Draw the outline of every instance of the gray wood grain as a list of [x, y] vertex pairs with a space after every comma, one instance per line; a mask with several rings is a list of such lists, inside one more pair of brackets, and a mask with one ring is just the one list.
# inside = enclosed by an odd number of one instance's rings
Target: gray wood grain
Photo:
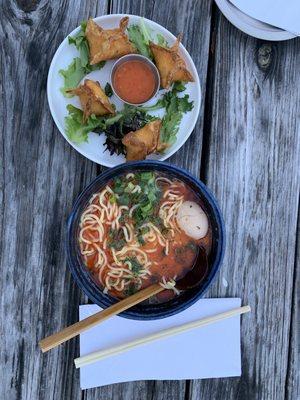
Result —
[[[211, 118], [211, 128], [209, 133], [209, 150], [205, 159], [205, 175], [208, 185], [216, 195], [224, 215], [227, 232], [227, 247], [222, 269], [217, 282], [206, 295], [210, 297], [235, 296], [241, 297], [244, 304], [250, 304], [253, 309], [252, 314], [242, 317], [242, 378], [208, 380], [193, 383], [191, 389], [192, 399], [224, 399], [279, 400], [287, 398], [295, 400], [299, 394], [299, 372], [296, 368], [296, 320], [292, 324], [292, 311], [296, 316], [299, 290], [295, 290], [295, 247], [299, 192], [300, 138], [299, 132], [300, 102], [300, 77], [297, 71], [300, 60], [300, 39], [283, 43], [268, 43], [251, 38], [238, 31], [217, 12], [215, 24], [216, 34], [213, 45], [215, 49], [212, 75], [214, 79], [210, 94], [211, 102], [207, 110]], [[223, 286], [222, 277], [228, 281], [228, 287]]]
[[300, 397], [300, 228], [299, 209], [298, 211], [298, 220], [297, 241], [297, 245], [295, 255], [295, 265], [293, 295], [293, 299], [291, 321], [289, 352], [288, 367], [286, 381], [286, 400], [292, 400], [296, 399]]
[[1, 203], [1, 269], [0, 273], [1, 347], [0, 357], [1, 373], [0, 398], [4, 400], [71, 399], [81, 399], [78, 371], [73, 368], [73, 359], [77, 352], [76, 340], [43, 356], [37, 346], [38, 339], [78, 320], [78, 304], [87, 301], [75, 285], [66, 266], [64, 243], [66, 221], [75, 198], [96, 173], [96, 165], [84, 159], [71, 148], [54, 126], [49, 110], [46, 97], [46, 80], [50, 62], [60, 42], [85, 17], [106, 12], [107, 3], [68, 1], [53, 2], [20, 1], [3, 3], [1, 10], [1, 45], [1, 91], [0, 113], [2, 121], [1, 150], [1, 187], [3, 197]]
[[[0, 97], [0, 116], [2, 123], [0, 158], [1, 239], [0, 244], [0, 335], [1, 341], [0, 364], [1, 368], [0, 399], [7, 400], [124, 400], [197, 400], [201, 399], [226, 400], [294, 400], [300, 397], [299, 361], [300, 285], [299, 243], [296, 252], [296, 229], [299, 206], [300, 139], [299, 130], [300, 112], [299, 39], [283, 43], [268, 43], [248, 37], [231, 26], [215, 8], [211, 19], [211, 0], [141, 0], [63, 1], [57, 2], [18, 0], [14, 2], [2, 1], [0, 17]], [[221, 274], [206, 296], [239, 296], [253, 307], [253, 313], [242, 318], [242, 355], [243, 374], [241, 378], [194, 381], [149, 381], [118, 384], [81, 392], [79, 388], [79, 373], [73, 368], [73, 358], [78, 355], [78, 341], [73, 341], [42, 356], [36, 344], [40, 338], [78, 320], [78, 304], [88, 302], [73, 281], [67, 268], [64, 247], [65, 223], [77, 195], [101, 169], [75, 152], [60, 135], [51, 118], [46, 98], [46, 82], [49, 65], [60, 42], [83, 19], [110, 12], [120, 12], [142, 15], [158, 22], [174, 33], [184, 32], [183, 42], [194, 59], [202, 83], [203, 101], [199, 119], [193, 134], [180, 151], [169, 160], [206, 180], [220, 202], [227, 229], [227, 249]], [[223, 284], [223, 277], [229, 282], [227, 289]]]

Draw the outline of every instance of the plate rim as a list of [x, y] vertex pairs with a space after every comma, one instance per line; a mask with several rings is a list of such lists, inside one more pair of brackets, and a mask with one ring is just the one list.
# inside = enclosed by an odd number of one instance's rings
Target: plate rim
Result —
[[[62, 127], [55, 115], [53, 100], [51, 94], [51, 79], [54, 73], [54, 67], [56, 62], [59, 57], [62, 50], [67, 41], [69, 36], [73, 36], [80, 30], [80, 25], [79, 25], [65, 37], [58, 47], [51, 61], [47, 78], [47, 98], [50, 112], [56, 127], [62, 135], [66, 141], [70, 144], [73, 149], [89, 160], [103, 166], [111, 168], [124, 162], [127, 160], [122, 161], [119, 163], [111, 162], [104, 160], [100, 160], [92, 156], [88, 156], [85, 151], [81, 149], [67, 137], [64, 127]], [[198, 120], [202, 101], [202, 92], [200, 82], [200, 80], [197, 69], [191, 56], [183, 44], [181, 42], [180, 47], [184, 52], [190, 63], [191, 63], [195, 80], [194, 84], [197, 85], [197, 91], [199, 92], [197, 108], [194, 108], [194, 118], [191, 124], [189, 122], [189, 127], [188, 132], [181, 142], [176, 145], [176, 141], [174, 144], [174, 148], [170, 152], [159, 157], [160, 158], [152, 161], [164, 161], [170, 157], [180, 149], [185, 143], [192, 133]], [[138, 15], [118, 13], [119, 14], [107, 14], [91, 18], [96, 22], [106, 19], [115, 18], [121, 18], [125, 16], [138, 18], [139, 19], [143, 18], [145, 21], [149, 21], [153, 25], [159, 27], [159, 29], [164, 31], [176, 41], [176, 36], [164, 27], [156, 22], [147, 18]]]
[[[279, 28], [277, 32], [275, 31], [273, 32], [261, 30], [253, 26], [251, 26], [240, 20], [235, 14], [231, 12], [228, 3], [234, 7], [229, 0], [215, 0], [216, 3], [221, 12], [229, 21], [233, 25], [238, 29], [247, 34], [258, 39], [273, 41], [281, 41], [293, 39], [296, 37], [294, 34]], [[250, 18], [255, 19], [251, 17], [239, 10], [242, 13]]]

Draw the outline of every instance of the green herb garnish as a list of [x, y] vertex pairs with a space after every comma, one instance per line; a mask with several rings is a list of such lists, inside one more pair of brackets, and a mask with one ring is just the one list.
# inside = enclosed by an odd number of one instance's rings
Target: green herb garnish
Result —
[[128, 297], [134, 294], [138, 291], [138, 289], [134, 283], [132, 283], [134, 282], [130, 283], [124, 291], [125, 296]]
[[128, 194], [123, 194], [119, 196], [118, 201], [118, 202], [120, 205], [129, 206], [130, 202], [130, 198]]
[[145, 243], [145, 241], [142, 235], [138, 235], [137, 238], [137, 239], [139, 243], [139, 244], [144, 245]]
[[66, 131], [67, 136], [71, 141], [75, 143], [80, 143], [88, 141], [88, 134], [96, 128], [98, 128], [103, 125], [101, 121], [93, 115], [89, 117], [87, 121], [83, 123], [83, 112], [79, 109], [70, 104], [66, 106], [69, 114], [65, 119]]
[[105, 144], [112, 155], [114, 153], [118, 154], [125, 153], [124, 146], [122, 143], [123, 138], [128, 132], [137, 130], [141, 128], [151, 121], [156, 118], [146, 113], [147, 112], [136, 107], [125, 105], [123, 110], [119, 111], [113, 116], [105, 116], [101, 117], [91, 116], [85, 123], [83, 120], [83, 111], [71, 105], [67, 105], [67, 109], [70, 114], [65, 118], [66, 128], [66, 134], [70, 140], [76, 143], [87, 141], [88, 133], [93, 131], [100, 134], [105, 133], [107, 138]]
[[172, 89], [175, 92], [181, 92], [185, 91], [186, 88], [184, 83], [180, 81], [175, 81], [177, 82], [174, 82]]
[[149, 41], [147, 36], [146, 38], [144, 31], [142, 31], [141, 27], [137, 25], [132, 25], [127, 28], [128, 32], [129, 39], [134, 45], [140, 54], [150, 59], [153, 59], [151, 51], [149, 47]]
[[72, 95], [68, 94], [67, 90], [76, 88], [83, 77], [94, 70], [101, 69], [105, 65], [104, 61], [94, 65], [90, 65], [89, 60], [89, 48], [87, 40], [85, 36], [86, 25], [86, 21], [81, 23], [81, 28], [78, 34], [73, 37], [69, 36], [68, 40], [69, 44], [73, 44], [79, 52], [79, 57], [74, 58], [70, 65], [64, 70], [62, 68], [59, 72], [64, 79], [64, 84], [61, 91], [65, 97], [72, 97]]
[[109, 199], [109, 202], [112, 204], [116, 203], [116, 196], [115, 195], [111, 195]]
[[113, 95], [113, 91], [111, 85], [107, 82], [105, 86], [105, 91], [104, 89], [106, 96], [111, 97]]
[[162, 120], [162, 126], [160, 134], [160, 138], [161, 142], [170, 145], [175, 142], [176, 138], [183, 115], [193, 109], [193, 101], [189, 101], [189, 95], [184, 95], [184, 97], [178, 97], [176, 93], [183, 91], [182, 87], [183, 85], [179, 85], [174, 84], [173, 89], [169, 92], [165, 94], [164, 98], [166, 111], [164, 116]]
[[71, 105], [67, 106], [69, 114], [66, 118], [66, 133], [69, 139], [76, 143], [87, 141], [89, 132], [105, 133], [106, 137], [105, 145], [111, 154], [126, 154], [122, 140], [127, 133], [131, 131], [136, 131], [157, 118], [147, 112], [165, 108], [165, 114], [162, 120], [162, 126], [160, 136], [160, 143], [166, 147], [174, 143], [184, 113], [191, 111], [193, 107], [193, 101], [189, 101], [189, 97], [187, 94], [182, 97], [178, 97], [178, 93], [185, 91], [185, 85], [181, 82], [176, 82], [173, 86], [172, 90], [168, 92], [152, 106], [146, 107], [137, 107], [126, 105], [113, 116], [108, 116], [98, 117], [92, 116], [84, 123], [82, 116], [82, 111]]
[[[147, 26], [143, 18], [141, 18], [139, 25], [132, 25], [127, 28], [128, 32], [129, 39], [133, 44], [136, 48], [139, 53], [150, 59], [154, 59], [149, 45], [151, 41], [154, 42], [151, 30]], [[163, 35], [157, 33], [156, 38], [156, 43], [161, 46], [168, 47], [168, 44], [166, 40]]]
[[140, 264], [136, 258], [137, 257], [127, 257], [125, 260], [125, 261], [130, 263], [131, 267], [131, 270], [134, 275], [135, 276], [139, 276], [139, 274], [143, 268], [142, 264]]
[[167, 47], [166, 48], [168, 47], [168, 44], [166, 40], [163, 35], [159, 34], [157, 34], [157, 44], [163, 47]]
[[124, 233], [122, 229], [116, 230], [110, 229], [108, 235], [109, 236], [108, 241], [107, 243], [109, 248], [112, 248], [118, 251], [122, 249], [126, 243], [125, 239], [124, 238]]

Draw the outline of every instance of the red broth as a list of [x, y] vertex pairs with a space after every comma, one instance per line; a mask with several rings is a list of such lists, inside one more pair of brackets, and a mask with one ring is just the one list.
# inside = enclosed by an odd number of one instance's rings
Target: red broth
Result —
[[[135, 173], [120, 177], [109, 182], [106, 187], [92, 197], [89, 205], [82, 214], [79, 241], [80, 249], [85, 264], [92, 274], [99, 286], [114, 297], [123, 298], [156, 282], [168, 282], [184, 276], [193, 266], [196, 260], [199, 246], [205, 247], [208, 255], [211, 249], [212, 238], [210, 226], [206, 236], [198, 240], [193, 239], [185, 234], [176, 224], [176, 208], [180, 202], [189, 200], [201, 204], [200, 200], [188, 186], [179, 180], [169, 178], [165, 176], [151, 173], [152, 179], [140, 179], [143, 173]], [[175, 290], [166, 290], [155, 297], [157, 301], [166, 301], [175, 296]], [[142, 201], [148, 217], [144, 220], [139, 219], [140, 205]], [[153, 196], [153, 202], [147, 203], [147, 197]], [[137, 193], [137, 187], [141, 187], [141, 192]], [[148, 189], [150, 194], [144, 195]]]
[[145, 102], [153, 96], [155, 89], [155, 78], [154, 73], [147, 63], [139, 60], [130, 60], [132, 61], [127, 61], [119, 65], [116, 70], [113, 77], [113, 85], [116, 92], [121, 99], [132, 104], [140, 104]]

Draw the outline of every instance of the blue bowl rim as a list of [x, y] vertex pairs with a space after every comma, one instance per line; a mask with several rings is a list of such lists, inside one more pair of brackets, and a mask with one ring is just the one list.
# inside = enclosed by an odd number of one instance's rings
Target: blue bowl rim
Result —
[[[89, 274], [87, 270], [81, 269], [81, 275], [73, 264], [73, 260], [70, 243], [73, 221], [79, 207], [82, 199], [89, 190], [93, 188], [98, 181], [106, 181], [133, 168], [141, 169], [150, 166], [153, 168], [157, 168], [163, 172], [177, 174], [178, 178], [183, 177], [194, 184], [204, 196], [212, 210], [217, 223], [219, 234], [219, 239], [217, 245], [216, 255], [210, 270], [209, 277], [204, 284], [199, 286], [199, 290], [194, 296], [184, 303], [178, 305], [174, 308], [164, 311], [158, 313], [146, 314], [130, 309], [119, 314], [119, 316], [131, 319], [140, 320], [148, 320], [159, 319], [174, 315], [186, 309], [191, 306], [202, 297], [214, 281], [219, 270], [224, 256], [225, 246], [225, 232], [224, 221], [217, 202], [212, 193], [201, 180], [196, 178], [190, 173], [184, 169], [165, 162], [148, 160], [133, 162], [127, 162], [106, 170], [93, 179], [89, 185], [80, 193], [75, 202], [70, 215], [67, 221], [67, 236], [66, 241], [67, 263], [75, 282], [91, 301], [103, 308], [109, 306], [108, 304], [104, 305], [102, 301], [97, 298], [92, 287], [99, 293], [99, 287], [90, 279], [91, 286], [86, 286], [82, 279], [82, 273], [88, 278]], [[109, 296], [110, 303], [113, 304], [119, 301]], [[102, 298], [104, 295], [100, 291]]]

